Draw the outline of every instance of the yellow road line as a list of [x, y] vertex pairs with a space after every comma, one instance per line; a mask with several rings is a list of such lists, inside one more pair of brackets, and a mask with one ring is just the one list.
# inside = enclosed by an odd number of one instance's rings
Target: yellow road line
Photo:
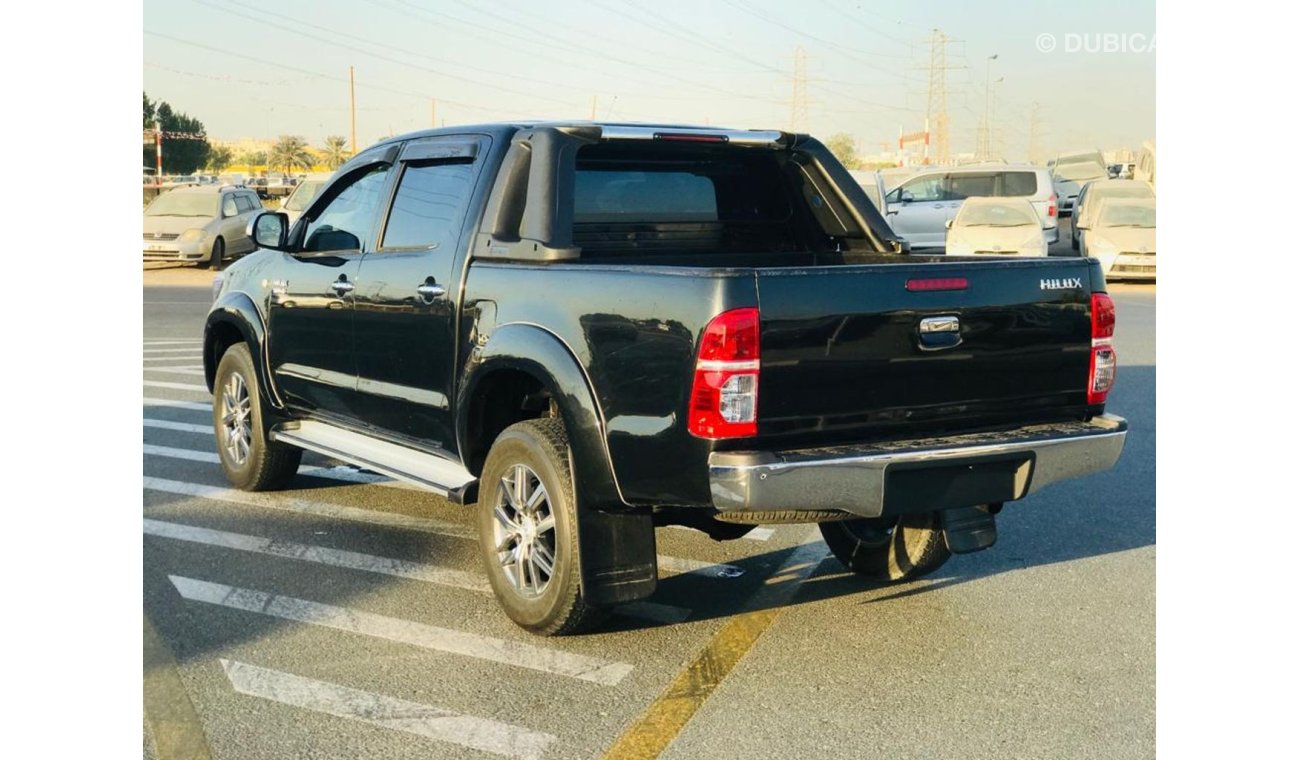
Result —
[[676, 675], [668, 687], [602, 756], [602, 760], [648, 760], [658, 757], [675, 738], [777, 617], [801, 584], [816, 568], [826, 555], [826, 547], [815, 534], [811, 540], [796, 548], [781, 568], [769, 578], [750, 604], [757, 609], [731, 618], [712, 638], [695, 659]]
[[144, 673], [144, 712], [153, 734], [159, 760], [210, 760], [211, 756], [198, 716], [180, 678], [177, 665], [169, 647], [145, 615], [143, 623]]

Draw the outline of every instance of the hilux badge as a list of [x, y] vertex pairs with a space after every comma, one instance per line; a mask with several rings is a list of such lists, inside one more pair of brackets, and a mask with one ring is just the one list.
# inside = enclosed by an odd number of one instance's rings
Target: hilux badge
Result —
[[1066, 278], [1062, 279], [1040, 279], [1040, 290], [1046, 290], [1082, 289], [1083, 286], [1081, 278]]

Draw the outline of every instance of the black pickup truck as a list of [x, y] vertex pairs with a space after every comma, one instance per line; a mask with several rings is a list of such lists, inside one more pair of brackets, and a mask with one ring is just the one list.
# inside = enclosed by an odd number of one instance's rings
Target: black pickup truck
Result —
[[285, 485], [308, 449], [422, 486], [475, 509], [484, 565], [501, 606], [517, 624], [545, 635], [583, 630], [608, 607], [648, 596], [657, 582], [654, 526], [686, 524], [719, 539], [738, 538], [758, 524], [817, 522], [832, 552], [852, 570], [879, 580], [904, 580], [935, 570], [951, 555], [991, 547], [1000, 508], [1059, 480], [1111, 468], [1121, 453], [1127, 423], [1103, 411], [1115, 375], [1114, 308], [1095, 260], [1073, 258], [1014, 259], [911, 254], [827, 148], [806, 134], [579, 122], [471, 126], [422, 132], [383, 141], [345, 163], [292, 228], [280, 212], [259, 214], [248, 230], [263, 250], [234, 263], [215, 286], [202, 349], [222, 468], [235, 486], [256, 491]]

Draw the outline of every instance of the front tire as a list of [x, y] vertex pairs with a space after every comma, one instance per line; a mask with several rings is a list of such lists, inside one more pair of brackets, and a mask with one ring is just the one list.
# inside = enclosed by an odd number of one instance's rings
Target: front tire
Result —
[[937, 570], [951, 557], [945, 541], [937, 512], [904, 515], [897, 518], [870, 518], [820, 523], [819, 527], [824, 539], [834, 555], [849, 569], [858, 574], [881, 582], [899, 582], [915, 579]]
[[222, 469], [228, 481], [241, 490], [256, 491], [277, 489], [288, 483], [297, 471], [303, 451], [298, 448], [270, 441], [262, 411], [261, 392], [248, 346], [243, 342], [230, 347], [221, 357], [214, 380], [213, 421], [218, 452]]
[[603, 609], [588, 603], [581, 592], [576, 500], [566, 431], [559, 418], [526, 420], [506, 428], [493, 444], [482, 471], [477, 512], [480, 550], [491, 586], [498, 601], [508, 617], [523, 628], [542, 635], [572, 634], [591, 627], [603, 617]]
[[200, 265], [203, 268], [214, 270], [220, 270], [223, 264], [224, 256], [224, 240], [219, 237], [214, 240], [213, 247], [208, 260]]

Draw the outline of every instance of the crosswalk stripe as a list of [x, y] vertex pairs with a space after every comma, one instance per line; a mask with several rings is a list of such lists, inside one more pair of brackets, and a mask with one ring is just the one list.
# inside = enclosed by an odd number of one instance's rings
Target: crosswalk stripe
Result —
[[[402, 481], [398, 481], [379, 474], [360, 471], [349, 466], [318, 466], [300, 465], [298, 469], [299, 474], [364, 485], [374, 485], [403, 490], [424, 491], [417, 486]], [[147, 455], [216, 464], [220, 463], [218, 455], [212, 452], [148, 444], [144, 444], [143, 453]], [[211, 426], [204, 428], [202, 432], [212, 436]], [[146, 419], [145, 427], [151, 426]]]
[[416, 580], [483, 593], [491, 593], [490, 585], [482, 575], [431, 565], [349, 551], [179, 524], [149, 519], [144, 519], [144, 534], [271, 556], [298, 560], [336, 567]]
[[[470, 526], [382, 511], [343, 506], [257, 492], [250, 492], [146, 476], [142, 487], [146, 489], [249, 506], [413, 530], [464, 539], [477, 540], [476, 531]], [[734, 578], [744, 574], [744, 569], [732, 565], [707, 562], [660, 554], [658, 558], [660, 576], [688, 574], [709, 578]], [[145, 444], [145, 454], [167, 455], [182, 452], [177, 458], [214, 462], [218, 461], [216, 454], [173, 449]]]
[[147, 418], [143, 418], [143, 427], [172, 430], [199, 434], [212, 435], [214, 430], [211, 425], [202, 425]]
[[[487, 594], [491, 593], [491, 586], [482, 575], [431, 565], [349, 551], [234, 533], [149, 519], [144, 519], [144, 534], [271, 556], [293, 559], [342, 568], [394, 576]], [[682, 622], [692, 614], [690, 609], [661, 603], [642, 601], [619, 606], [616, 610], [619, 614], [670, 624]]]
[[[760, 527], [756, 527], [741, 538], [757, 541], [766, 541], [770, 539], [775, 532], [773, 528]], [[694, 531], [695, 529], [688, 526], [678, 525], [671, 525], [665, 527], [686, 531]]]
[[201, 366], [169, 366], [167, 367], [143, 367], [143, 371], [147, 373], [178, 374], [196, 376], [204, 376], [205, 372]]
[[146, 397], [142, 399], [145, 407], [164, 407], [181, 409], [211, 413], [211, 403], [206, 403], [174, 400], [151, 397]]
[[176, 383], [172, 382], [144, 380], [142, 386], [196, 392], [209, 397], [211, 393], [205, 385]]
[[249, 492], [146, 476], [142, 487], [146, 489], [260, 508], [291, 512], [314, 516], [353, 521], [468, 539], [476, 539], [476, 532], [472, 527], [431, 519], [375, 510], [343, 506], [260, 492]]
[[670, 556], [660, 554], [658, 558], [660, 574], [665, 575], [691, 574], [703, 577], [718, 578], [731, 578], [738, 577], [744, 573], [743, 569], [733, 565], [709, 562]]
[[591, 657], [389, 617], [363, 611], [169, 574], [171, 582], [185, 599], [373, 637], [432, 650], [500, 663], [604, 685], [617, 685], [634, 667], [628, 663], [611, 662]]
[[234, 690], [242, 694], [425, 737], [520, 760], [539, 760], [556, 736], [492, 720], [460, 714], [441, 708], [382, 695], [231, 660], [221, 659], [223, 669]]
[[175, 356], [144, 357], [142, 361], [146, 364], [150, 363], [165, 362], [176, 362], [183, 361], [192, 362], [201, 361], [201, 357], [185, 355]]

